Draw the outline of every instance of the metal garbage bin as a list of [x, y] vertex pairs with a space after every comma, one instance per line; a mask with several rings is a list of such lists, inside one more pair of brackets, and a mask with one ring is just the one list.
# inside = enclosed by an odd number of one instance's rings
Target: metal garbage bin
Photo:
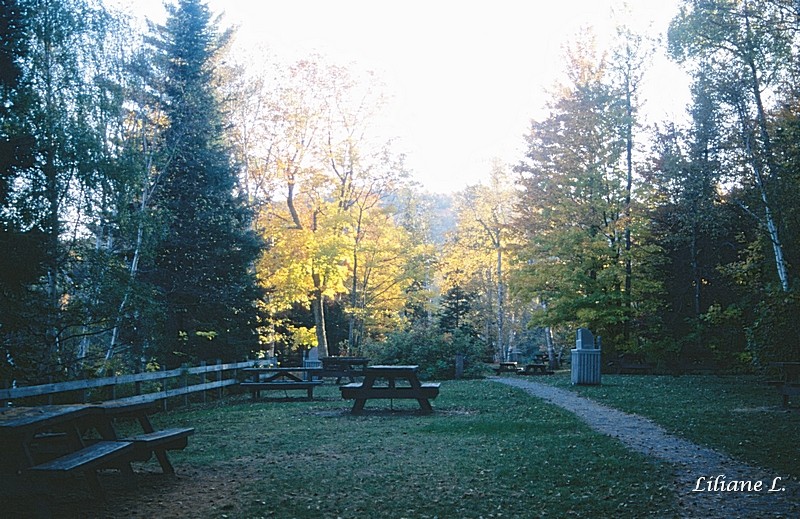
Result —
[[583, 328], [578, 328], [576, 335], [576, 348], [571, 350], [571, 381], [573, 385], [599, 385], [601, 382], [601, 361], [600, 338], [595, 339], [590, 330]]

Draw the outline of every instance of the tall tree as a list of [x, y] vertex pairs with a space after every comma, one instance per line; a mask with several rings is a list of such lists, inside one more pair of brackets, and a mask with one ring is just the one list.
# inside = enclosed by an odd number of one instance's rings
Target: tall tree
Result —
[[492, 168], [488, 185], [481, 184], [468, 187], [456, 197], [456, 210], [457, 225], [447, 246], [444, 261], [448, 286], [460, 286], [482, 295], [475, 305], [476, 309], [482, 307], [490, 312], [484, 316], [484, 321], [493, 328], [495, 357], [499, 360], [508, 360], [508, 356], [513, 347], [513, 338], [516, 331], [512, 325], [513, 309], [509, 307], [508, 286], [508, 269], [513, 240], [510, 227], [514, 216], [514, 206], [517, 194], [504, 165], [495, 160]]
[[780, 175], [773, 147], [768, 110], [765, 101], [768, 92], [774, 92], [777, 85], [790, 69], [794, 33], [792, 21], [781, 2], [766, 0], [701, 0], [697, 1], [685, 1], [671, 25], [669, 37], [671, 54], [681, 62], [693, 62], [698, 67], [708, 67], [708, 77], [737, 120], [740, 143], [739, 149], [746, 162], [742, 172], [749, 177], [745, 182], [752, 182], [758, 191], [763, 214], [756, 218], [766, 231], [773, 252], [776, 271], [781, 288], [785, 292], [790, 289], [790, 280], [780, 230], [779, 212], [774, 201]]
[[272, 315], [285, 310], [294, 302], [309, 307], [313, 315], [319, 355], [326, 356], [329, 350], [326, 311], [328, 303], [349, 292], [351, 339], [355, 340], [358, 310], [364, 300], [359, 293], [364, 288], [359, 283], [365, 235], [363, 224], [368, 213], [376, 215], [387, 208], [385, 201], [393, 192], [404, 174], [402, 164], [392, 153], [389, 144], [378, 143], [370, 127], [383, 99], [371, 76], [358, 76], [343, 67], [327, 64], [319, 58], [298, 61], [291, 66], [275, 87], [274, 97], [267, 99], [260, 132], [269, 137], [270, 146], [262, 151], [260, 171], [252, 171], [250, 183], [254, 188], [273, 187], [258, 217], [259, 226], [273, 249], [259, 263], [260, 278], [270, 293]]
[[27, 35], [27, 2], [8, 0], [0, 5], [0, 248], [4, 251], [0, 258], [0, 359], [0, 384], [6, 384], [30, 370], [36, 358], [35, 352], [28, 351], [35, 336], [34, 327], [30, 325], [36, 320], [36, 310], [42, 306], [31, 286], [44, 272], [44, 234], [38, 225], [31, 226], [23, 211], [16, 211], [9, 203], [13, 197], [12, 191], [15, 180], [34, 164], [35, 139], [32, 128], [27, 124], [26, 113], [33, 96], [30, 85], [25, 84], [22, 66], [29, 54]]
[[644, 185], [649, 186], [651, 228], [663, 258], [653, 278], [662, 280], [664, 291], [663, 309], [658, 314], [658, 326], [664, 339], [658, 352], [662, 361], [673, 362], [679, 357], [683, 363], [695, 361], [706, 363], [724, 358], [711, 359], [716, 353], [742, 352], [744, 334], [741, 321], [734, 323], [738, 302], [732, 280], [724, 273], [743, 251], [736, 234], [743, 236], [749, 232], [739, 227], [742, 211], [720, 194], [719, 187], [722, 182], [726, 152], [731, 146], [722, 130], [723, 114], [717, 110], [719, 101], [701, 77], [692, 87], [691, 126], [683, 130], [670, 124], [657, 135], [651, 170], [644, 172]]
[[515, 168], [522, 176], [516, 228], [520, 230], [522, 245], [519, 253], [523, 266], [515, 284], [517, 293], [530, 300], [538, 299], [546, 304], [538, 315], [538, 325], [549, 326], [569, 324], [589, 327], [618, 345], [623, 342], [620, 326], [629, 316], [622, 297], [625, 275], [624, 250], [624, 215], [626, 197], [625, 142], [619, 133], [620, 121], [624, 115], [608, 77], [607, 60], [598, 54], [592, 37], [586, 35], [567, 52], [567, 75], [570, 82], [560, 88], [550, 106], [550, 115], [541, 121], [532, 123], [526, 158]]
[[163, 109], [168, 125], [163, 137], [166, 148], [171, 150], [172, 158], [164, 167], [162, 182], [155, 194], [165, 229], [158, 245], [155, 260], [147, 277], [163, 292], [165, 307], [163, 352], [178, 352], [180, 361], [194, 359], [237, 358], [257, 347], [255, 301], [259, 296], [252, 267], [259, 250], [259, 240], [251, 228], [251, 213], [234, 191], [237, 178], [226, 142], [220, 102], [214, 89], [215, 66], [230, 33], [220, 34], [206, 4], [200, 0], [181, 0], [175, 5], [168, 6], [168, 18], [164, 26], [158, 27], [152, 41], [159, 53], [163, 76]]
[[37, 289], [45, 298], [38, 311], [40, 329], [29, 348], [37, 354], [41, 374], [64, 372], [74, 367], [86, 354], [89, 336], [103, 333], [107, 316], [99, 292], [110, 278], [98, 279], [114, 261], [104, 250], [103, 239], [89, 240], [107, 235], [118, 201], [115, 192], [123, 179], [114, 161], [115, 149], [109, 138], [117, 121], [121, 102], [114, 72], [118, 42], [113, 40], [117, 22], [99, 2], [90, 0], [49, 1], [44, 0], [4, 3], [8, 19], [9, 40], [3, 39], [3, 46], [16, 57], [7, 70], [9, 78], [16, 77], [16, 86], [6, 91], [4, 124], [10, 123], [26, 134], [23, 147], [19, 141], [10, 157], [16, 157], [17, 165], [5, 171], [14, 180], [4, 183], [3, 204], [4, 220], [22, 229], [36, 229], [42, 232], [45, 270]]
[[[633, 218], [634, 150], [638, 123], [639, 97], [640, 86], [647, 61], [652, 51], [652, 43], [641, 35], [635, 33], [627, 27], [618, 27], [613, 53], [612, 73], [616, 82], [622, 107], [621, 134], [625, 142], [625, 205], [622, 217], [624, 221], [624, 260], [625, 264], [624, 303], [630, 316], [633, 293], [633, 253], [632, 226]], [[630, 318], [624, 321], [624, 341], [629, 343], [631, 330]]]

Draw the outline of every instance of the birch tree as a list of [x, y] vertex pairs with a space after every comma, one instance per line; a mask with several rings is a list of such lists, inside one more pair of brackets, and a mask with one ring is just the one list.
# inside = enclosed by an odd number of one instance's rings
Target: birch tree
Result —
[[773, 148], [773, 141], [766, 102], [790, 69], [793, 30], [791, 26], [792, 20], [779, 3], [765, 0], [702, 0], [683, 3], [679, 13], [671, 24], [669, 38], [671, 53], [677, 61], [710, 68], [709, 76], [720, 96], [731, 109], [737, 120], [740, 150], [747, 162], [743, 172], [747, 174], [758, 191], [761, 203], [760, 216], [754, 209], [746, 208], [764, 230], [772, 248], [777, 275], [782, 291], [790, 291], [790, 281], [774, 199], [779, 172]]

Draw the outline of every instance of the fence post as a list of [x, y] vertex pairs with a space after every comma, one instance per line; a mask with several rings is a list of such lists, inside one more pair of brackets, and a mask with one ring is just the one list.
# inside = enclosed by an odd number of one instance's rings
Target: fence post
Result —
[[[142, 384], [140, 380], [136, 380], [134, 383], [134, 394], [137, 396], [141, 395]], [[135, 371], [136, 374], [142, 373], [142, 367], [141, 363], [137, 363], [137, 365]]]
[[218, 368], [217, 373], [217, 381], [221, 383], [218, 387], [218, 400], [221, 400], [223, 396], [223, 389], [221, 384], [222, 378], [222, 371], [220, 366], [222, 365], [222, 361], [221, 359], [217, 359], [217, 364]]
[[[115, 400], [116, 398], [116, 380], [114, 380], [114, 381], [111, 385], [111, 400]], [[105, 374], [107, 378], [111, 378], [113, 375], [113, 370], [109, 368], [110, 369], [107, 369]]]
[[[203, 383], [207, 382], [207, 372], [205, 369], [207, 366], [207, 364], [205, 360], [204, 360], [200, 362], [200, 368], [205, 368], [201, 371], [202, 375], [201, 382]], [[201, 392], [202, 394], [202, 401], [204, 405], [206, 402], [206, 394], [207, 392], [205, 390]]]
[[[185, 391], [189, 384], [188, 376], [188, 372], [189, 366], [187, 363], [183, 363], [181, 367], [183, 372], [183, 386]], [[184, 407], [188, 407], [188, 392], [184, 392]]]
[[[167, 378], [165, 374], [166, 368], [163, 364], [160, 369], [161, 369], [163, 375], [161, 381], [162, 379], [162, 391], [165, 392], [168, 390]], [[163, 399], [163, 410], [166, 411], [168, 410], [168, 406], [167, 401], [168, 399], [165, 394], [165, 396]]]

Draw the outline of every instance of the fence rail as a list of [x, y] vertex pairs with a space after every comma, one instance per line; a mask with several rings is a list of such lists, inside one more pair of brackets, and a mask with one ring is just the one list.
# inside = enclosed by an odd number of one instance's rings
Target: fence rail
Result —
[[[47, 397], [47, 403], [51, 404], [57, 399], [62, 403], [83, 403], [94, 400], [112, 400], [133, 402], [156, 401], [163, 400], [165, 404], [168, 398], [182, 395], [187, 404], [188, 394], [202, 392], [204, 399], [207, 391], [216, 389], [221, 394], [222, 388], [238, 384], [237, 370], [253, 366], [254, 360], [236, 363], [204, 365], [193, 367], [187, 366], [175, 369], [99, 378], [78, 380], [4, 389], [0, 389], [0, 401], [4, 407], [19, 400], [37, 400], [42, 403], [42, 397]], [[104, 388], [109, 388], [104, 394], [98, 395]], [[214, 381], [208, 379], [216, 374]]]

